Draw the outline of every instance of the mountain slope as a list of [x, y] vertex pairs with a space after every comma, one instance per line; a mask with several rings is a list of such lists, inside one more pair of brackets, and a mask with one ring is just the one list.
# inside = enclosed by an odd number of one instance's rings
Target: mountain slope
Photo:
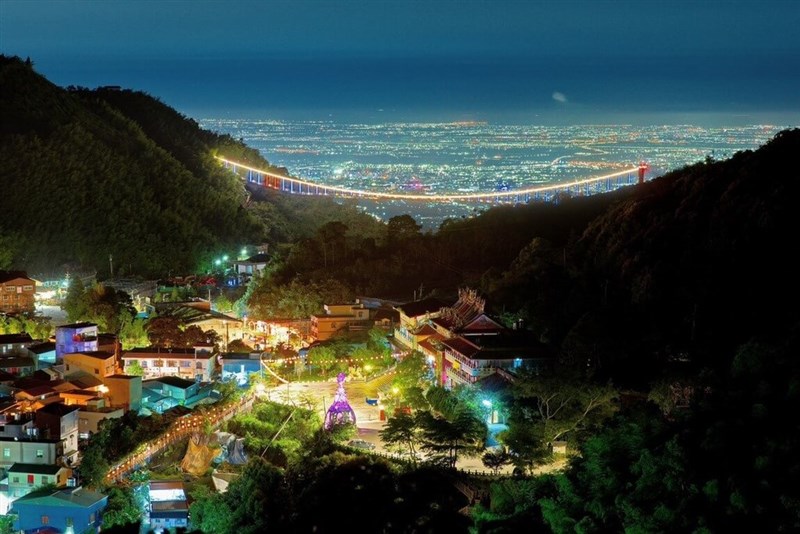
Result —
[[[66, 262], [78, 262], [105, 272], [110, 254], [118, 266], [144, 275], [192, 269], [219, 250], [261, 240], [263, 228], [242, 206], [246, 194], [240, 182], [213, 163], [210, 153], [221, 147], [247, 149], [230, 139], [208, 133], [200, 135], [195, 123], [155, 136], [111, 104], [92, 91], [64, 91], [44, 79], [17, 58], [0, 59], [0, 113], [4, 117], [0, 142], [0, 158], [5, 163], [0, 171], [4, 191], [0, 199], [0, 230], [12, 237], [16, 263], [32, 270], [53, 269]], [[187, 121], [165, 106], [150, 105], [147, 113], [156, 124], [175, 124]], [[144, 94], [121, 91], [119, 97], [144, 102], [153, 100]]]

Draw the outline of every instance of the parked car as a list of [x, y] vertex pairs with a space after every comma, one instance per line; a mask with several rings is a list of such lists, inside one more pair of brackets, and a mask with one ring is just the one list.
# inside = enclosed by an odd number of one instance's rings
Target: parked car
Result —
[[361, 439], [354, 439], [349, 441], [348, 441], [347, 445], [351, 447], [366, 450], [374, 450], [375, 446], [374, 444]]

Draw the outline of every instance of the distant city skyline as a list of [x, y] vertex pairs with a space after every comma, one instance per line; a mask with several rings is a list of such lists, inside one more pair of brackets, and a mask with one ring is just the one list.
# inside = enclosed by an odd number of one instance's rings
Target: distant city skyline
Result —
[[671, 116], [673, 122], [698, 114], [721, 114], [737, 124], [759, 122], [796, 123], [800, 114], [800, 42], [795, 35], [800, 23], [800, 3], [789, 1], [665, 2], [601, 1], [532, 2], [510, 1], [280, 1], [268, 2], [246, 1], [35, 1], [3, 0], [0, 4], [0, 53], [32, 58], [38, 71], [56, 84], [85, 86], [116, 85], [148, 92], [187, 115], [350, 120], [476, 120], [583, 123], [623, 117]]

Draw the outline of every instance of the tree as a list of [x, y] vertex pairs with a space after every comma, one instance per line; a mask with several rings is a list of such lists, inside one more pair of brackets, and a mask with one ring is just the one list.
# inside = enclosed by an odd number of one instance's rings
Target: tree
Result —
[[137, 502], [132, 488], [128, 486], [112, 486], [107, 494], [108, 498], [107, 505], [103, 513], [103, 528], [122, 527], [140, 523], [142, 515], [142, 510]]
[[136, 376], [144, 376], [144, 369], [139, 361], [134, 360], [125, 367], [126, 374]]
[[417, 457], [417, 449], [420, 443], [420, 436], [421, 428], [417, 417], [413, 415], [402, 412], [389, 418], [385, 426], [379, 433], [382, 440], [392, 446], [396, 446], [401, 448], [405, 448], [408, 455], [414, 465], [416, 465]]
[[247, 345], [244, 341], [239, 339], [235, 339], [228, 344], [227, 351], [231, 353], [250, 353], [254, 351], [253, 347]]
[[88, 305], [85, 294], [85, 288], [82, 281], [79, 277], [75, 277], [70, 280], [68, 287], [67, 292], [61, 307], [66, 312], [68, 321], [73, 322], [77, 322], [85, 318], [88, 313]]
[[191, 527], [205, 534], [227, 534], [232, 532], [232, 510], [222, 495], [214, 492], [206, 486], [200, 485], [192, 492], [193, 502], [190, 507]]
[[413, 217], [407, 214], [391, 217], [387, 224], [387, 238], [389, 245], [398, 244], [421, 235], [421, 226], [415, 221]]
[[308, 356], [309, 364], [318, 366], [323, 377], [327, 375], [330, 370], [338, 362], [334, 350], [326, 346], [317, 346], [308, 351]]
[[433, 462], [451, 468], [455, 468], [459, 455], [463, 454], [470, 455], [483, 448], [483, 442], [486, 436], [486, 425], [469, 410], [463, 409], [457, 414], [452, 421], [432, 415], [428, 412], [419, 412], [419, 420], [422, 430], [422, 449], [428, 451]]
[[283, 472], [260, 458], [256, 457], [249, 461], [238, 478], [230, 484], [223, 500], [231, 510], [230, 532], [237, 532], [245, 534], [259, 534], [265, 532], [279, 532], [286, 531], [292, 516], [288, 487]]
[[502, 437], [515, 456], [524, 460], [530, 469], [534, 460], [541, 458], [550, 443], [570, 435], [577, 439], [577, 434], [599, 423], [612, 415], [616, 408], [617, 391], [610, 385], [595, 385], [586, 380], [569, 376], [550, 375], [546, 376], [530, 375], [516, 382], [514, 388], [515, 399], [509, 416], [509, 429]]
[[496, 450], [485, 452], [482, 458], [482, 463], [488, 468], [492, 470], [495, 475], [497, 475], [502, 467], [510, 463], [511, 459], [507, 452], [503, 450], [498, 451]]
[[137, 347], [145, 347], [150, 345], [147, 328], [146, 327], [147, 323], [145, 319], [131, 316], [125, 316], [119, 334], [119, 339], [122, 345], [123, 350], [128, 350]]
[[420, 352], [415, 350], [401, 359], [398, 363], [395, 370], [395, 376], [393, 380], [393, 387], [397, 387], [402, 391], [422, 384], [428, 376], [429, 368], [425, 360], [425, 356]]

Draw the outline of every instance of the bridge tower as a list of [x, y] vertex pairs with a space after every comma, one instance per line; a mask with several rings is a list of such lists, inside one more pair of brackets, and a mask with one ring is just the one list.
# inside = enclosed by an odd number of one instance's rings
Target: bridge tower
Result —
[[646, 162], [643, 161], [639, 163], [638, 172], [638, 184], [643, 184], [644, 180], [645, 174], [648, 168], [648, 166]]

